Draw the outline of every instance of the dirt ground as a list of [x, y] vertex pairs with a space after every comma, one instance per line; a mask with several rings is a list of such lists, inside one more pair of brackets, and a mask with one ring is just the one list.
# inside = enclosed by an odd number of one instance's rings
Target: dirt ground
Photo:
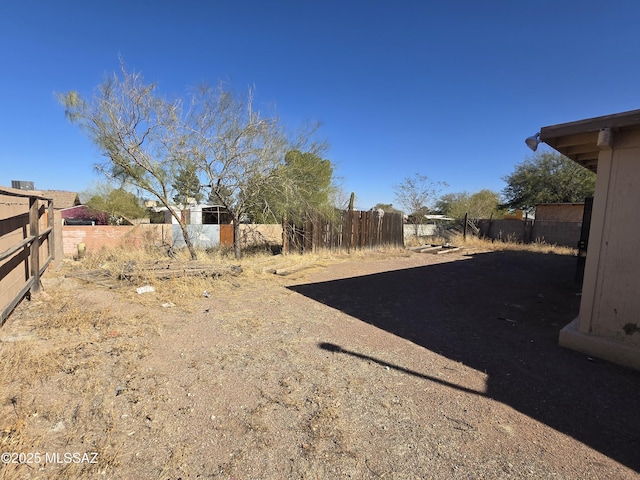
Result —
[[[577, 315], [580, 297], [574, 281], [575, 257], [527, 252], [467, 252], [438, 255], [407, 252], [372, 253], [338, 261], [328, 260], [290, 275], [258, 274], [212, 279], [206, 295], [171, 297], [159, 283], [155, 292], [137, 295], [130, 284], [117, 287], [70, 278], [65, 267], [47, 275], [44, 294], [21, 303], [0, 332], [0, 354], [3, 362], [0, 407], [0, 451], [9, 452], [0, 468], [0, 479], [91, 478], [128, 479], [442, 479], [625, 479], [640, 478], [640, 374], [557, 346], [558, 331]], [[75, 326], [69, 318], [84, 320]]]

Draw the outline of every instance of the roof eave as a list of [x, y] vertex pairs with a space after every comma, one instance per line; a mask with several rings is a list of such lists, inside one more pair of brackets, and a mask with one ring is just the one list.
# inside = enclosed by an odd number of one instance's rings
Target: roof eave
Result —
[[540, 140], [587, 169], [596, 172], [600, 148], [598, 144], [598, 136], [600, 131], [604, 129], [620, 130], [640, 127], [640, 109], [625, 112], [544, 127], [540, 131]]

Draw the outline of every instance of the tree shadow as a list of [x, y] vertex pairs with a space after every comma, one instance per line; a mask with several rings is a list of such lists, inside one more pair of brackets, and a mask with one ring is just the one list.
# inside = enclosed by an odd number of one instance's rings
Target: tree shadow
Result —
[[[492, 252], [475, 255], [464, 260], [324, 282], [291, 286], [292, 290], [437, 353], [486, 373], [488, 377], [486, 393], [474, 392], [497, 400], [582, 442], [636, 471], [640, 471], [640, 416], [638, 412], [640, 393], [640, 373], [563, 348], [558, 345], [559, 330], [577, 316], [580, 298], [574, 280], [576, 257], [526, 252]], [[443, 384], [442, 380], [364, 355], [342, 346], [324, 343], [318, 347], [373, 361], [418, 377]]]
[[398, 371], [451, 388], [467, 393], [481, 396], [485, 396], [484, 392], [482, 392], [458, 385], [441, 379], [437, 377], [431, 376], [394, 364], [378, 359], [374, 357], [345, 349], [338, 345], [326, 342], [322, 342], [317, 345], [322, 349], [335, 353], [340, 353], [345, 354], [370, 362], [376, 363], [384, 367]]

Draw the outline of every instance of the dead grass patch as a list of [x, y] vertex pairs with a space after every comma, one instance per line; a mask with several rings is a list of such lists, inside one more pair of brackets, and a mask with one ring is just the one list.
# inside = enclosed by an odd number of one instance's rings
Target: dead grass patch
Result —
[[[462, 234], [457, 234], [447, 238], [443, 237], [429, 237], [427, 243], [438, 245], [444, 245], [449, 244], [453, 246], [460, 247], [477, 251], [526, 251], [538, 253], [545, 253], [563, 255], [576, 255], [578, 251], [574, 248], [545, 243], [543, 240], [539, 239], [534, 242], [526, 244], [512, 240], [504, 241], [482, 238], [471, 235], [464, 238]], [[407, 246], [418, 246], [426, 242], [416, 242], [415, 239], [407, 243]]]
[[466, 248], [474, 248], [493, 251], [528, 251], [538, 253], [543, 253], [563, 255], [576, 255], [576, 249], [568, 247], [552, 244], [548, 244], [541, 240], [526, 244], [513, 241], [493, 241], [489, 239], [481, 238], [473, 236], [469, 236], [465, 239], [460, 235], [451, 240], [452, 244], [463, 246]]
[[[146, 315], [110, 300], [114, 292], [87, 288], [85, 283], [65, 277], [69, 267], [49, 272], [44, 280], [44, 291], [19, 305], [3, 328], [0, 344], [0, 375], [3, 385], [0, 398], [0, 450], [7, 452], [98, 452], [100, 459], [100, 468], [103, 473], [116, 466], [120, 432], [114, 431], [115, 406], [112, 400], [119, 385], [126, 385], [127, 375], [135, 374], [139, 360], [149, 354], [146, 337], [159, 335], [158, 320], [153, 316]], [[9, 464], [0, 469], [0, 479], [23, 478], [28, 472], [31, 478], [86, 478], [96, 475], [96, 466], [83, 464], [39, 465]], [[74, 270], [82, 265], [82, 260], [71, 265]]]

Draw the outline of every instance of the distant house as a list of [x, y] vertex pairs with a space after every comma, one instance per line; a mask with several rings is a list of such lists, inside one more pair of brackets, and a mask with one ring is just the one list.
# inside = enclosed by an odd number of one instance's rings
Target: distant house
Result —
[[173, 246], [184, 247], [183, 233], [176, 216], [185, 224], [191, 240], [195, 246], [207, 248], [213, 247], [219, 244], [232, 245], [234, 241], [232, 219], [225, 206], [201, 204], [188, 206], [178, 205], [172, 206], [170, 211], [168, 207], [154, 207], [149, 209], [150, 213], [151, 223], [171, 224]]
[[209, 205], [203, 204], [201, 205], [196, 205], [189, 207], [189, 223], [194, 225], [201, 224], [205, 225], [210, 224], [231, 224], [231, 216], [225, 207], [220, 205]]
[[[231, 224], [231, 216], [225, 207], [220, 205], [214, 205], [200, 204], [198, 205], [190, 205], [186, 207], [178, 206], [172, 207], [186, 224], [195, 225], [210, 225]], [[152, 210], [157, 213], [163, 212], [163, 221], [159, 223], [174, 224], [178, 224], [178, 222], [172, 213], [165, 207], [157, 207]], [[158, 223], [156, 220], [152, 221], [152, 223]]]
[[78, 193], [74, 192], [57, 190], [42, 190], [41, 192], [44, 197], [53, 199], [53, 206], [55, 210], [60, 210], [81, 205]]

